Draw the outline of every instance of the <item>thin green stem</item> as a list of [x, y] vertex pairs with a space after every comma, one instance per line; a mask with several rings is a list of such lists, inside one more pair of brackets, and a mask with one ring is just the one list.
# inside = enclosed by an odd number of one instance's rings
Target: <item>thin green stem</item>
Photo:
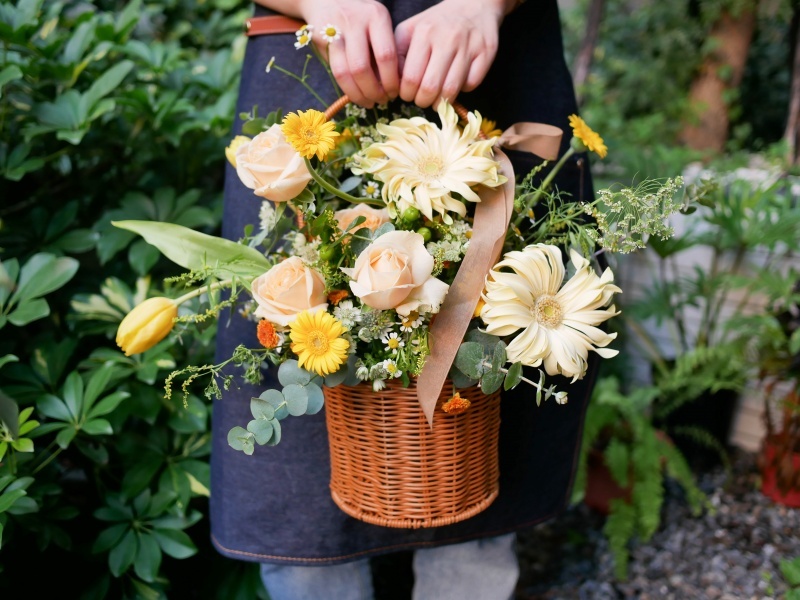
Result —
[[312, 165], [309, 159], [305, 158], [305, 163], [313, 179], [325, 190], [339, 198], [353, 204], [370, 204], [376, 206], [385, 207], [384, 203], [380, 200], [367, 198], [358, 198], [337, 189], [323, 178], [322, 178]]
[[36, 474], [40, 471], [56, 458], [64, 449], [60, 447], [54, 452], [43, 462], [32, 472], [32, 476]]
[[[312, 44], [312, 50], [317, 58], [323, 66], [332, 84], [334, 92], [338, 97], [342, 95], [341, 89], [339, 88], [338, 84], [335, 79], [329, 66], [329, 60], [326, 60], [326, 57], [323, 57], [316, 45]], [[328, 52], [328, 48], [326, 45], [326, 53]]]
[[287, 70], [281, 67], [274, 63], [273, 68], [286, 75], [289, 76], [297, 81], [307, 89], [312, 96], [319, 101], [321, 105], [327, 107], [328, 105], [317, 93], [304, 79], [290, 71]]
[[233, 282], [232, 278], [225, 280], [217, 281], [202, 287], [193, 290], [174, 300], [175, 304], [181, 304], [204, 293], [209, 293], [212, 291], [226, 287], [230, 287]]
[[576, 152], [571, 146], [554, 167], [548, 174], [537, 189], [531, 196], [531, 198], [520, 211], [520, 213], [515, 220], [513, 224], [516, 229], [523, 221], [527, 217], [529, 209], [536, 205], [544, 192], [549, 188], [559, 171], [570, 157]]

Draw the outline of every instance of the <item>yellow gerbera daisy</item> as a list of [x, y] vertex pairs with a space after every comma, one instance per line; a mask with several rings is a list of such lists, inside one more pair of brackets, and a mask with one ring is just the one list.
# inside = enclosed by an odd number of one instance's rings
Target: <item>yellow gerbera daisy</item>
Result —
[[569, 115], [569, 123], [573, 130], [574, 138], [581, 143], [583, 147], [577, 150], [587, 149], [597, 154], [601, 158], [605, 158], [608, 150], [601, 137], [587, 125], [583, 119], [576, 115]]
[[488, 138], [499, 137], [502, 135], [503, 131], [497, 127], [496, 121], [487, 119], [483, 119], [481, 125], [481, 132]]
[[298, 356], [298, 365], [323, 377], [337, 371], [346, 360], [349, 342], [341, 337], [346, 330], [340, 322], [327, 312], [321, 310], [313, 313], [306, 311], [300, 313], [290, 325], [291, 350]]
[[281, 126], [282, 131], [289, 142], [300, 155], [305, 158], [310, 158], [315, 155], [321, 160], [335, 147], [335, 138], [340, 135], [335, 129], [334, 123], [327, 120], [322, 112], [312, 109], [304, 112], [290, 113], [286, 115]]

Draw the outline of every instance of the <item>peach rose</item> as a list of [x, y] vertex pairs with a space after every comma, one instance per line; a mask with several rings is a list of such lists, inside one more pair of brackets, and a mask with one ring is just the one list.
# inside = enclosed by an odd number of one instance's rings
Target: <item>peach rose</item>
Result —
[[274, 202], [283, 202], [293, 199], [304, 190], [311, 177], [302, 158], [287, 141], [278, 124], [275, 124], [268, 130], [259, 134], [250, 141], [242, 144], [236, 149], [235, 160], [237, 173], [243, 184], [254, 191], [255, 195], [266, 198]]
[[255, 311], [255, 315], [285, 328], [302, 311], [316, 312], [327, 308], [324, 279], [318, 272], [306, 266], [299, 257], [292, 257], [275, 265], [267, 272], [255, 279], [251, 285], [251, 293], [258, 305]]
[[339, 228], [343, 231], [347, 230], [349, 225], [360, 216], [364, 216], [366, 220], [357, 228], [364, 227], [368, 228], [373, 232], [383, 224], [389, 222], [390, 217], [387, 209], [375, 209], [363, 204], [359, 204], [352, 208], [335, 211], [334, 215], [338, 223]]
[[341, 268], [351, 278], [350, 289], [366, 305], [380, 310], [394, 309], [403, 317], [413, 310], [425, 312], [437, 312], [449, 286], [431, 275], [435, 259], [426, 251], [423, 237], [419, 233], [404, 231], [392, 231], [381, 236], [371, 244], [359, 255], [353, 268]]

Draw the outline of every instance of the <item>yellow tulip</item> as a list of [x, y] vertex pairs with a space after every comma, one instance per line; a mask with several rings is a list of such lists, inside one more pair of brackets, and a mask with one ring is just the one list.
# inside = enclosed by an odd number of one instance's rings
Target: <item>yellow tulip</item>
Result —
[[250, 142], [252, 138], [242, 135], [236, 135], [225, 149], [225, 154], [227, 159], [235, 169], [237, 165], [236, 158], [236, 153], [239, 147], [246, 143]]
[[175, 318], [178, 312], [177, 303], [172, 299], [161, 297], [155, 297], [146, 300], [134, 308], [121, 322], [117, 332], [116, 343], [122, 349], [126, 356], [141, 353], [151, 348], [167, 336], [173, 328]]

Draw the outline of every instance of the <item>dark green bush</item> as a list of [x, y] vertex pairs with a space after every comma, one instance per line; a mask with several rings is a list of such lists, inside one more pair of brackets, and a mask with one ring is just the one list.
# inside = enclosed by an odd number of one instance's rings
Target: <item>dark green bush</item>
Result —
[[[158, 294], [163, 276], [176, 273], [153, 248], [108, 223], [116, 218], [165, 220], [212, 231], [219, 223], [225, 145], [233, 119], [243, 41], [240, 28], [250, 9], [248, 4], [227, 0], [171, 0], [155, 3], [24, 0], [0, 3], [0, 260], [0, 594], [24, 590], [31, 594], [57, 591], [65, 597], [182, 597], [255, 597], [257, 580], [252, 570], [215, 556], [207, 537], [209, 406], [193, 396], [187, 408], [164, 400], [160, 381], [178, 363], [205, 361], [212, 353], [211, 330], [204, 343], [186, 349], [172, 337], [141, 356], [125, 357], [115, 346], [113, 335], [124, 313], [147, 296]], [[188, 569], [175, 560], [194, 556]]]

